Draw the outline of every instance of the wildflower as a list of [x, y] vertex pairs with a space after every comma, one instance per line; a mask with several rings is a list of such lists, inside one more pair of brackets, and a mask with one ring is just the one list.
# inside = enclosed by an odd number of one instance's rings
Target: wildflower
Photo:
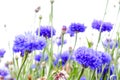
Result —
[[112, 30], [113, 26], [114, 25], [108, 22], [105, 22], [97, 20], [94, 20], [92, 23], [92, 28], [102, 32], [106, 31], [110, 32]]
[[111, 60], [111, 58], [110, 54], [109, 54], [105, 52], [98, 51], [97, 54], [98, 54], [100, 59], [101, 59], [103, 65], [104, 64], [109, 64]]
[[56, 55], [56, 60], [54, 62], [55, 65], [61, 65], [59, 63], [60, 61], [63, 66], [66, 64], [66, 63], [69, 57], [69, 51], [66, 51], [61, 54]]
[[74, 33], [79, 32], [84, 32], [86, 28], [87, 27], [83, 25], [85, 24], [76, 23], [72, 23], [69, 27], [67, 32], [69, 33], [71, 37], [74, 36]]
[[110, 80], [117, 80], [117, 76], [115, 75], [111, 75], [110, 78]]
[[0, 76], [5, 77], [8, 75], [8, 71], [3, 69], [0, 69]]
[[24, 56], [24, 52], [26, 51], [30, 53], [34, 50], [41, 50], [46, 47], [46, 42], [45, 38], [36, 36], [31, 33], [28, 33], [24, 34], [23, 36], [23, 34], [16, 36], [14, 41], [13, 50], [15, 52], [21, 52], [21, 56]]
[[79, 79], [82, 80], [86, 80], [86, 78], [87, 77], [83, 76]]
[[39, 55], [35, 55], [35, 61], [36, 61], [40, 62], [42, 55], [43, 54], [37, 54]]
[[46, 38], [47, 36], [47, 38], [51, 38], [51, 36], [54, 36], [56, 32], [54, 28], [50, 26], [40, 26], [40, 28], [37, 28], [36, 33], [38, 35], [42, 36]]
[[84, 47], [80, 47], [74, 52], [75, 58], [75, 60], [84, 67], [86, 68], [89, 67], [92, 69], [95, 69], [99, 67], [102, 63], [98, 56], [94, 55], [97, 53], [92, 49], [91, 49]]
[[112, 49], [118, 47], [118, 42], [114, 41], [111, 39], [107, 39], [103, 42], [102, 43], [105, 48], [109, 48]]
[[0, 49], [0, 58], [4, 57], [4, 55], [6, 51], [4, 49]]
[[114, 65], [113, 63], [110, 67], [110, 75], [114, 74]]
[[58, 38], [57, 45], [59, 46], [63, 44], [66, 44], [68, 42], [65, 40], [63, 40], [63, 43], [61, 38]]

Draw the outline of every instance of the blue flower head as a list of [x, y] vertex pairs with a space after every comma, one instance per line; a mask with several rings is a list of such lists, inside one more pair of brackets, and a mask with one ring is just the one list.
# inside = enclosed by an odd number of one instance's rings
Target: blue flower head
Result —
[[112, 49], [118, 47], [118, 42], [115, 41], [111, 39], [107, 39], [103, 42], [102, 43], [105, 48], [108, 48]]
[[0, 76], [5, 77], [8, 75], [8, 71], [3, 69], [0, 69]]
[[35, 59], [34, 57], [35, 61], [36, 61], [40, 62], [42, 55], [43, 54], [39, 54], [35, 55]]
[[82, 80], [86, 80], [86, 78], [87, 77], [83, 76], [79, 79]]
[[98, 56], [96, 56], [96, 51], [95, 51], [92, 49], [90, 49], [85, 47], [81, 47], [79, 48], [74, 52], [75, 58], [76, 61], [84, 67], [90, 67], [91, 69], [95, 69], [99, 67], [101, 64], [102, 63]]
[[109, 64], [111, 62], [111, 58], [110, 54], [104, 52], [98, 51], [99, 57], [102, 61], [102, 64]]
[[58, 47], [59, 46], [63, 44], [66, 44], [68, 42], [65, 40], [63, 40], [63, 43], [61, 38], [58, 38], [57, 43]]
[[46, 39], [42, 37], [37, 37], [39, 36], [34, 35], [31, 33], [25, 33], [27, 34], [22, 34], [15, 37], [13, 48], [13, 51], [16, 52], [21, 52], [21, 53], [23, 56], [25, 51], [26, 51], [30, 53], [31, 52], [34, 50], [41, 50], [46, 47]]
[[[97, 20], [94, 20], [92, 23], [92, 28], [102, 32], [106, 31], [110, 32], [112, 30], [113, 26], [114, 25], [108, 22], [105, 22]], [[100, 27], [101, 27], [101, 28], [100, 29]]]
[[4, 57], [4, 55], [6, 51], [4, 49], [0, 49], [0, 58]]
[[62, 63], [62, 66], [64, 66], [69, 58], [69, 54], [70, 56], [69, 51], [65, 51], [61, 54], [58, 54], [55, 56], [56, 58], [54, 62], [54, 65], [60, 65], [59, 62], [60, 59]]
[[40, 26], [40, 28], [37, 28], [36, 33], [36, 34], [44, 37], [51, 38], [52, 35], [53, 37], [56, 33], [56, 31], [53, 27], [49, 26]]
[[72, 23], [69, 27], [67, 33], [71, 34], [70, 35], [70, 36], [74, 36], [74, 33], [79, 32], [84, 32], [86, 28], [87, 27], [83, 24], [77, 23]]

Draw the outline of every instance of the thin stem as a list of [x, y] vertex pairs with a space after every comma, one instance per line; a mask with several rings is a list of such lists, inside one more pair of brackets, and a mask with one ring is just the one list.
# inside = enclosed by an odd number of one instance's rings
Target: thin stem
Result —
[[61, 37], [61, 41], [60, 39], [61, 43], [61, 47], [60, 54], [61, 56], [63, 46], [64, 38], [64, 33]]
[[[103, 23], [101, 23], [100, 28], [100, 30], [97, 43], [96, 48], [97, 51], [98, 45], [99, 43], [101, 38], [101, 34], [102, 32], [101, 31]], [[109, 1], [110, 0], [107, 0], [107, 1], [106, 5], [105, 10], [102, 21], [104, 21], [106, 14]]]
[[74, 52], [76, 46], [77, 40], [77, 31], [75, 34], [75, 41], [73, 49]]
[[84, 71], [85, 68], [83, 67], [77, 79], [78, 80], [80, 80], [81, 76], [83, 75]]
[[17, 80], [19, 80], [19, 77], [23, 67], [27, 59], [28, 55], [27, 51], [26, 53], [25, 51], [25, 56], [21, 66], [17, 76]]

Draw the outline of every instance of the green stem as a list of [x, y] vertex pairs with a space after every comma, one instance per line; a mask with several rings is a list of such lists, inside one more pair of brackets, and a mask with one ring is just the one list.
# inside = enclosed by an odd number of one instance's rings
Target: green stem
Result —
[[85, 68], [83, 67], [77, 79], [78, 80], [80, 80], [81, 76], [83, 75]]
[[[99, 43], [101, 38], [101, 34], [102, 32], [101, 31], [103, 23], [101, 23], [100, 28], [100, 30], [97, 43], [96, 48], [97, 51], [98, 45]], [[106, 5], [105, 10], [102, 21], [104, 22], [104, 21], [106, 14], [109, 1], [110, 0], [107, 0], [107, 1]]]
[[25, 56], [21, 66], [17, 76], [17, 80], [19, 80], [19, 77], [23, 67], [27, 59], [28, 55], [27, 51], [26, 53], [25, 51]]
[[77, 40], [77, 31], [75, 34], [75, 41], [73, 49], [74, 52], [76, 46]]
[[64, 33], [61, 37], [62, 41], [61, 46], [60, 55], [62, 52], [63, 45], [64, 37]]
[[90, 80], [94, 80], [95, 78], [95, 71], [97, 70], [94, 70], [92, 76]]

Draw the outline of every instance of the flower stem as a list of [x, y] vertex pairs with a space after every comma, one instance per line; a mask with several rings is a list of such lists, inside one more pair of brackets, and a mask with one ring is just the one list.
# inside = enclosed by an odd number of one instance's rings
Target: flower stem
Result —
[[76, 46], [77, 40], [77, 33], [76, 31], [75, 39], [74, 48], [73, 46], [73, 51], [74, 51]]
[[27, 51], [26, 53], [25, 51], [25, 56], [21, 66], [17, 76], [17, 80], [19, 80], [19, 77], [23, 67], [27, 59], [28, 55]]
[[[96, 48], [97, 51], [98, 45], [99, 43], [101, 38], [101, 34], [102, 32], [101, 31], [103, 23], [101, 23], [100, 28], [100, 30], [97, 43]], [[110, 0], [107, 0], [107, 1], [106, 5], [105, 10], [102, 21], [104, 21], [106, 14], [109, 1]]]
[[84, 72], [85, 68], [83, 67], [79, 75], [77, 80], [81, 80], [80, 79]]

